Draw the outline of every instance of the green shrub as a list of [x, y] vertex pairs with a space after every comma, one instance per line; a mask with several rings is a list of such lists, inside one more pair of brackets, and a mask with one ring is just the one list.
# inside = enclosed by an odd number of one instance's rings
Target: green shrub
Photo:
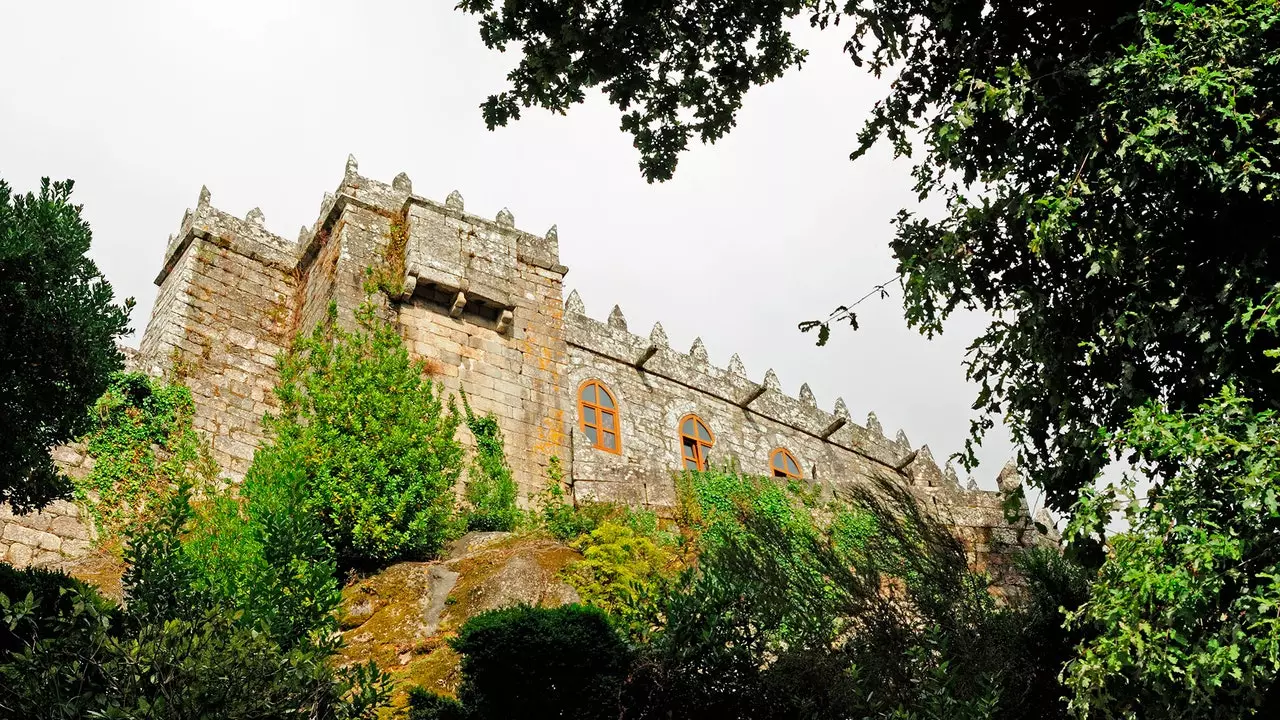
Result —
[[792, 483], [784, 484], [770, 478], [743, 475], [732, 468], [718, 468], [700, 472], [685, 472], [677, 476], [676, 483], [678, 504], [677, 511], [680, 524], [707, 543], [718, 542], [722, 535], [740, 532], [742, 526], [740, 520], [745, 514], [767, 517], [797, 532], [805, 532], [813, 526], [812, 514], [806, 507], [808, 495], [803, 492], [803, 486]]
[[202, 615], [214, 607], [213, 597], [202, 588], [203, 578], [198, 563], [185, 551], [184, 540], [189, 531], [192, 518], [190, 484], [182, 483], [172, 494], [162, 512], [147, 521], [140, 523], [129, 530], [124, 554], [127, 565], [122, 581], [130, 617], [140, 624], [156, 623]]
[[408, 695], [408, 720], [465, 720], [468, 716], [465, 709], [460, 702], [453, 698], [435, 693], [422, 688], [411, 688]]
[[506, 459], [503, 438], [496, 418], [490, 414], [478, 416], [473, 411], [464, 392], [462, 396], [466, 423], [476, 442], [476, 450], [468, 477], [465, 496], [469, 506], [467, 510], [467, 529], [477, 531], [512, 531], [519, 521], [519, 511], [516, 504], [518, 489]]
[[75, 602], [91, 602], [102, 615], [109, 617], [118, 610], [114, 604], [80, 581], [62, 572], [37, 568], [18, 569], [6, 563], [0, 563], [0, 663], [9, 654], [51, 632], [51, 626], [59, 615], [69, 612]]
[[423, 363], [411, 360], [396, 329], [376, 318], [374, 308], [366, 303], [357, 314], [359, 328], [350, 332], [337, 327], [336, 312], [331, 306], [329, 322], [320, 324], [310, 336], [299, 338], [293, 350], [281, 359], [280, 383], [276, 390], [281, 412], [265, 419], [271, 440], [259, 449], [245, 481], [269, 486], [272, 481], [257, 476], [296, 464], [306, 481], [306, 509], [321, 519], [323, 532], [342, 563], [385, 562], [401, 558], [426, 558], [436, 553], [454, 529], [453, 489], [461, 471], [463, 451], [455, 436], [460, 419], [451, 399], [446, 404], [444, 391], [429, 380]]
[[386, 677], [368, 666], [335, 672], [328, 663], [329, 651], [321, 646], [299, 646], [286, 651], [267, 635], [241, 625], [224, 613], [212, 612], [179, 619], [123, 625], [91, 595], [75, 589], [67, 606], [34, 619], [20, 613], [10, 622], [39, 624], [46, 631], [20, 650], [0, 658], [0, 712], [5, 717], [30, 719], [99, 717], [175, 719], [216, 717], [229, 720], [257, 718], [304, 717], [331, 720], [371, 720], [390, 695]]
[[279, 642], [289, 647], [315, 633], [326, 633], [334, 628], [334, 612], [341, 598], [334, 552], [324, 536], [321, 519], [307, 510], [307, 481], [301, 460], [290, 460], [287, 453], [283, 451], [255, 458], [254, 468], [241, 488], [240, 501], [222, 496], [212, 498], [202, 509], [185, 543], [186, 553], [200, 569], [197, 584], [223, 607], [232, 607], [242, 613], [245, 622], [268, 632]]
[[583, 559], [565, 567], [565, 578], [579, 594], [583, 602], [606, 611], [626, 633], [636, 638], [642, 638], [658, 624], [659, 604], [681, 568], [678, 557], [670, 547], [654, 539], [657, 531], [647, 534], [610, 519], [574, 541], [571, 546], [583, 553]]
[[661, 624], [642, 647], [626, 690], [627, 716], [672, 720], [717, 717], [763, 720], [866, 718], [889, 720], [936, 717], [969, 719], [1055, 717], [1027, 711], [1052, 706], [1052, 686], [1028, 680], [1026, 646], [1046, 629], [1038, 624], [1029, 636], [1022, 609], [998, 607], [988, 591], [987, 577], [969, 571], [964, 550], [948, 528], [921, 510], [909, 493], [890, 483], [849, 493], [850, 497], [811, 514], [806, 495], [768, 479], [741, 477], [728, 470], [682, 477], [682, 513], [693, 520], [700, 556], [662, 598]]
[[462, 655], [461, 670], [463, 680], [457, 696], [470, 717], [482, 720], [565, 718], [581, 720], [618, 717], [621, 690], [631, 662], [631, 652], [613, 628], [607, 616], [601, 610], [576, 604], [550, 609], [520, 606], [484, 612], [467, 621], [450, 644]]
[[539, 518], [549, 533], [562, 542], [567, 542], [591, 532], [607, 519], [617, 513], [616, 507], [603, 503], [585, 502], [575, 505], [568, 499], [565, 493], [557, 483], [550, 486], [540, 499], [541, 503]]

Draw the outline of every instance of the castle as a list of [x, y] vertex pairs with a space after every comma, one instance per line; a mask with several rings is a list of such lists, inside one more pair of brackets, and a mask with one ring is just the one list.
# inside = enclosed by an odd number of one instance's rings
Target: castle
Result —
[[[381, 279], [376, 297], [414, 355], [424, 359], [449, 391], [465, 390], [474, 408], [497, 417], [522, 498], [545, 487], [550, 460], [557, 457], [573, 497], [669, 510], [676, 504], [673, 470], [731, 461], [746, 472], [814, 481], [829, 489], [889, 477], [939, 505], [980, 564], [997, 559], [999, 548], [1037, 543], [1028, 519], [1007, 523], [1001, 510], [1004, 493], [1020, 492], [1018, 472], [1007, 465], [998, 478], [999, 492], [961, 486], [954, 471], [938, 467], [927, 446], [912, 448], [903, 432], [887, 438], [873, 413], [863, 425], [853, 421], [842, 399], [829, 411], [819, 408], [806, 384], [795, 399], [782, 393], [772, 369], [753, 381], [736, 354], [725, 369], [713, 366], [700, 339], [685, 353], [671, 348], [660, 324], [644, 335], [633, 334], [616, 305], [604, 321], [589, 317], [576, 291], [564, 296], [565, 267], [560, 261], [556, 228], [538, 236], [519, 230], [505, 208], [491, 220], [468, 214], [457, 191], [440, 203], [415, 195], [404, 173], [388, 184], [359, 175], [356, 159], [349, 157], [340, 187], [324, 197], [317, 220], [293, 242], [270, 232], [257, 208], [240, 219], [214, 208], [206, 188], [166, 246], [153, 312], [132, 365], [151, 373], [176, 372], [191, 389], [196, 405], [195, 427], [208, 438], [220, 467], [232, 480], [244, 475], [263, 436], [260, 419], [272, 407], [277, 355], [336, 305], [340, 322], [348, 322], [365, 298], [371, 274]], [[49, 562], [86, 551], [89, 534], [73, 504], [60, 501], [41, 513], [17, 517], [0, 507], [0, 556], [18, 564]], [[55, 451], [57, 463], [73, 474], [92, 461], [74, 446]]]

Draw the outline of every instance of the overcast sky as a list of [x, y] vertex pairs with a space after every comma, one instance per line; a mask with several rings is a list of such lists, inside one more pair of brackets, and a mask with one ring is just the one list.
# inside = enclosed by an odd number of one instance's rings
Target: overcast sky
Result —
[[[643, 334], [659, 319], [677, 349], [702, 336], [714, 364], [724, 367], [736, 351], [756, 381], [772, 366], [790, 395], [807, 381], [826, 410], [842, 395], [856, 420], [875, 410], [890, 436], [903, 427], [914, 445], [928, 443], [939, 461], [963, 446], [975, 388], [964, 380], [963, 349], [981, 326], [977, 318], [956, 318], [942, 338], [930, 341], [906, 328], [898, 295], [860, 307], [861, 330], [837, 329], [824, 349], [796, 330], [798, 321], [819, 317], [893, 276], [890, 220], [899, 208], [915, 205], [907, 165], [880, 149], [855, 164], [848, 160], [860, 123], [885, 87], [842, 57], [840, 29], [821, 34], [796, 26], [813, 55], [803, 69], [748, 95], [736, 128], [716, 146], [698, 147], [682, 159], [674, 181], [652, 186], [642, 180], [629, 136], [618, 130], [619, 113], [596, 95], [564, 118], [533, 110], [512, 127], [489, 133], [477, 108], [487, 94], [500, 90], [515, 58], [485, 49], [473, 18], [452, 10], [452, 0], [307, 0], [133, 0], [128, 3], [1, 0], [0, 39], [6, 70], [0, 77], [0, 174], [21, 192], [35, 188], [41, 176], [72, 179], [95, 235], [92, 254], [121, 297], [136, 297], [134, 345], [150, 314], [165, 241], [206, 184], [215, 206], [239, 216], [259, 205], [271, 230], [290, 239], [314, 221], [324, 192], [338, 186], [348, 152], [358, 157], [361, 174], [386, 181], [407, 171], [418, 194], [439, 200], [457, 188], [469, 211], [490, 218], [507, 206], [522, 229], [539, 234], [557, 223], [567, 287], [579, 289], [590, 315], [602, 319], [619, 303], [632, 330]], [[1011, 448], [1003, 432], [989, 440], [974, 478], [988, 490]]]

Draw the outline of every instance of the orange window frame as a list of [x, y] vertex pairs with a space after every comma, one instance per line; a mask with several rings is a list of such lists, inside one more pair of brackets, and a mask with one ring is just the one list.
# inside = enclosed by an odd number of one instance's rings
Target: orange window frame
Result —
[[687, 470], [707, 470], [707, 452], [715, 445], [715, 435], [703, 420], [695, 414], [689, 414], [682, 417], [678, 426], [681, 444], [682, 467]]
[[772, 451], [769, 464], [771, 475], [775, 477], [794, 479], [803, 479], [803, 474], [800, 465], [794, 456], [787, 449], [780, 447]]
[[[578, 413], [580, 430], [593, 448], [615, 454], [621, 454], [621, 436], [618, 411], [615, 397], [603, 383], [597, 380], [588, 380], [581, 385], [578, 392]], [[609, 447], [609, 439], [612, 439], [612, 447]]]

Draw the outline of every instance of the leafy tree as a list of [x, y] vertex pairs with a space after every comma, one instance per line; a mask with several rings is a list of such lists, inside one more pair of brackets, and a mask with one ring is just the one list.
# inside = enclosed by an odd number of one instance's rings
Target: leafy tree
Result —
[[376, 318], [373, 306], [365, 304], [356, 315], [360, 327], [349, 331], [336, 326], [336, 311], [331, 308], [329, 322], [318, 325], [311, 335], [299, 338], [291, 352], [282, 358], [277, 394], [281, 412], [264, 419], [271, 439], [258, 450], [245, 484], [272, 485], [271, 479], [257, 479], [258, 474], [302, 473], [306, 509], [320, 519], [323, 532], [341, 563], [384, 562], [400, 558], [424, 558], [437, 552], [454, 528], [454, 487], [461, 472], [463, 451], [455, 435], [460, 419], [452, 400], [429, 378], [421, 362], [411, 360], [396, 329]]
[[114, 342], [128, 332], [128, 314], [133, 306], [132, 299], [113, 305], [113, 289], [86, 254], [92, 237], [88, 224], [81, 217], [81, 206], [71, 204], [72, 181], [51, 183], [46, 177], [38, 194], [14, 195], [9, 185], [0, 179], [0, 418], [4, 418], [0, 441], [0, 502], [10, 502], [18, 513], [36, 509], [70, 492], [70, 484], [56, 469], [49, 454], [52, 447], [70, 441], [87, 427], [87, 409], [105, 391], [110, 374], [122, 368], [123, 359]]
[[[1239, 314], [1278, 282], [1276, 198], [1280, 121], [1273, 112], [1280, 99], [1280, 8], [1268, 0], [1031, 3], [948, 0], [872, 0], [863, 3], [676, 0], [622, 7], [602, 0], [464, 0], [459, 8], [480, 15], [481, 38], [492, 48], [519, 43], [522, 58], [509, 77], [511, 87], [483, 105], [488, 126], [503, 125], [531, 105], [564, 112], [597, 85], [624, 114], [622, 128], [634, 136], [646, 178], [666, 180], [692, 136], [712, 142], [730, 129], [744, 94], [806, 58], [785, 28], [787, 20], [806, 17], [815, 27], [850, 27], [846, 49], [854, 63], [896, 78], [861, 130], [853, 158], [885, 138], [899, 157], [923, 151], [913, 170], [918, 193], [945, 199], [946, 211], [937, 219], [902, 210], [893, 243], [908, 323], [932, 335], [957, 308], [983, 310], [995, 319], [971, 346], [967, 369], [979, 386], [972, 443], [999, 417], [1006, 417], [1032, 479], [1046, 488], [1051, 503], [1064, 511], [1109, 460], [1107, 436], [1148, 400], [1159, 399], [1174, 409], [1192, 409], [1227, 381], [1269, 408], [1280, 402], [1280, 380], [1250, 344]], [[824, 341], [832, 323], [857, 320], [852, 308], [839, 308], [829, 319], [808, 323]], [[1278, 347], [1274, 334], [1255, 338], [1259, 350]]]
[[1076, 607], [1084, 584], [1066, 567], [1042, 557], [1028, 562], [1029, 590], [1002, 608], [988, 592], [989, 578], [969, 570], [964, 550], [944, 525], [920, 508], [910, 494], [889, 483], [821, 509], [822, 524], [804, 510], [801, 497], [792, 496], [794, 512], [783, 509], [766, 479], [740, 478], [735, 484], [727, 472], [709, 476], [697, 496], [715, 521], [703, 525], [700, 560], [662, 604], [663, 626], [641, 649], [626, 696], [627, 718], [929, 718], [1062, 718], [1066, 710], [1057, 676], [1072, 646], [1061, 630], [1060, 606]]
[[[1138, 412], [1117, 441], [1135, 451], [1142, 472], [1084, 497], [1070, 529], [1075, 533], [1099, 534], [1119, 499], [1125, 501], [1129, 529], [1111, 539], [1111, 553], [1102, 566], [1088, 601], [1072, 615], [1073, 623], [1097, 628], [1065, 672], [1077, 715], [1084, 717], [1238, 718], [1254, 715], [1269, 717], [1280, 711], [1280, 691], [1275, 680], [1280, 661], [1280, 418], [1274, 409], [1260, 410], [1230, 387], [1194, 412], [1174, 411], [1152, 404]], [[1143, 503], [1134, 497], [1137, 477], [1160, 480]]]

